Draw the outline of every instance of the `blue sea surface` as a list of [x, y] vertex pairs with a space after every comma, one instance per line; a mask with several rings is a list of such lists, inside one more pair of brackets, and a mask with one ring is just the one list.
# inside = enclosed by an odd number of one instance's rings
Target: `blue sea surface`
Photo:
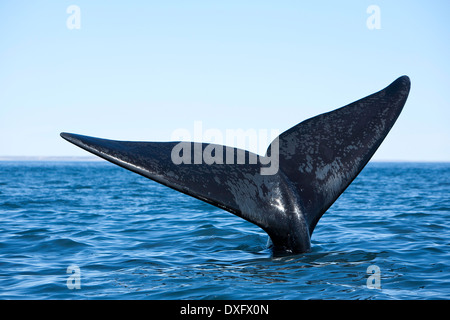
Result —
[[[0, 162], [0, 299], [450, 299], [450, 163], [370, 163], [325, 214], [319, 222], [312, 237], [311, 253], [287, 256], [274, 256], [268, 245], [268, 236], [258, 227], [231, 214], [106, 162]], [[379, 270], [379, 274], [371, 274], [372, 270]]]

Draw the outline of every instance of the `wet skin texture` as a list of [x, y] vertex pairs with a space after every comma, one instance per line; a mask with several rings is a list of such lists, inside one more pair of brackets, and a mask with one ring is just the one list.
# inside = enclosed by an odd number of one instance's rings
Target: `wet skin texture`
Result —
[[[320, 218], [357, 176], [368, 162], [393, 126], [404, 106], [410, 90], [410, 79], [406, 76], [401, 76], [385, 89], [336, 110], [313, 117], [300, 123], [281, 134], [269, 147], [265, 156], [258, 156], [247, 151], [223, 146], [199, 143], [187, 142], [184, 150], [190, 150], [192, 159], [207, 148], [233, 155], [233, 160], [225, 163], [173, 163], [172, 152], [181, 142], [137, 142], [109, 140], [68, 133], [61, 133], [62, 138], [88, 151], [113, 163], [174, 189], [221, 208], [257, 225], [267, 232], [273, 244], [274, 253], [301, 253], [311, 251], [311, 237], [315, 227]], [[262, 174], [262, 169], [267, 168], [269, 155], [278, 150], [278, 170], [273, 174]], [[241, 165], [237, 155], [245, 155], [247, 161]], [[257, 158], [256, 163], [248, 160]]]

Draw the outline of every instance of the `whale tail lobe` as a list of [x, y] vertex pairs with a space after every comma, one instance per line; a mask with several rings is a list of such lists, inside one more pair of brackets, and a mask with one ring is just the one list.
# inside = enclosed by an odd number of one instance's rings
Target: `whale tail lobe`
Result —
[[280, 167], [290, 181], [302, 200], [308, 221], [310, 235], [323, 214], [356, 177], [369, 161], [383, 141], [394, 124], [401, 112], [408, 96], [410, 88], [410, 79], [406, 76], [401, 76], [386, 88], [369, 96], [338, 109], [309, 119], [293, 127], [280, 135], [279, 139], [280, 151]]

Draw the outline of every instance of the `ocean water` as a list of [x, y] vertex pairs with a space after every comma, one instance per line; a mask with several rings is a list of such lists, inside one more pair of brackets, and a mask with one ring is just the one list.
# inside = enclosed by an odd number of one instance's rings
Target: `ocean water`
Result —
[[106, 162], [0, 162], [0, 299], [393, 299], [450, 299], [450, 163], [370, 163], [320, 220], [312, 237], [312, 253], [275, 257], [268, 246], [268, 236], [259, 228], [233, 215]]

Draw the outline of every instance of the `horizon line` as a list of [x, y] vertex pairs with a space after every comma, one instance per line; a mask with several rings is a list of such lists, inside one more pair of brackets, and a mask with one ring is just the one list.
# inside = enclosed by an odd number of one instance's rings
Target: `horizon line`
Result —
[[[107, 161], [107, 160], [94, 156], [0, 156], [0, 162], [14, 161], [21, 162], [41, 161], [44, 162], [58, 162], [56, 161], [65, 162], [75, 161], [80, 162], [96, 162]], [[377, 162], [414, 163], [449, 163], [450, 160], [421, 160], [389, 159], [374, 159], [369, 162]]]

